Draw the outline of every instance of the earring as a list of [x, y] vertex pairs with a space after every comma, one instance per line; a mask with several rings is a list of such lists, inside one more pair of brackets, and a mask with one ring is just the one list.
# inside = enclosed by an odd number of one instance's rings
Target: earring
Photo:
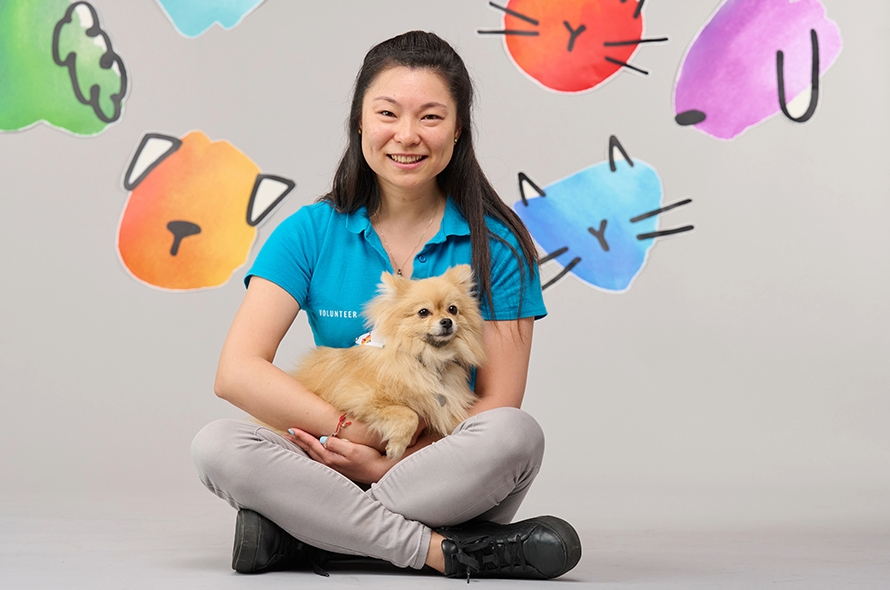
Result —
[[361, 135], [362, 133], [362, 131], [360, 127], [358, 130], [358, 134]]
[[458, 141], [458, 137], [455, 137], [454, 140], [455, 145]]

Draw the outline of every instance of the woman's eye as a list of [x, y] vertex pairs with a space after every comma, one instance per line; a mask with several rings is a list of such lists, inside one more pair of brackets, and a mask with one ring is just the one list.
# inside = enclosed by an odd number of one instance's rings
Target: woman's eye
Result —
[[394, 114], [390, 111], [384, 110], [379, 112], [379, 114], [386, 117], [394, 116]]
[[418, 315], [422, 318], [428, 317], [430, 315], [430, 311], [429, 310], [424, 308], [418, 311]]
[[456, 315], [458, 312], [458, 310], [456, 306], [453, 305], [448, 308], [448, 312], [453, 315]]

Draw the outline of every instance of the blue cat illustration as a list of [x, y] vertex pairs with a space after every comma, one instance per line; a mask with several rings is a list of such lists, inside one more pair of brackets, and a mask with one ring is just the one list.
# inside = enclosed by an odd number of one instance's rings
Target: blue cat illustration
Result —
[[[541, 189], [524, 173], [518, 173], [521, 200], [512, 205], [537, 243], [547, 253], [539, 262], [555, 261], [564, 268], [543, 286], [545, 290], [570, 272], [593, 287], [612, 292], [626, 292], [641, 271], [656, 238], [688, 232], [694, 229], [693, 224], [665, 230], [659, 228], [658, 215], [693, 202], [688, 199], [664, 205], [661, 180], [653, 168], [641, 160], [633, 161], [615, 136], [611, 136], [609, 142], [609, 160], [586, 168]], [[616, 147], [625, 159], [616, 161], [614, 154]], [[535, 197], [527, 198], [526, 190], [538, 193]]]

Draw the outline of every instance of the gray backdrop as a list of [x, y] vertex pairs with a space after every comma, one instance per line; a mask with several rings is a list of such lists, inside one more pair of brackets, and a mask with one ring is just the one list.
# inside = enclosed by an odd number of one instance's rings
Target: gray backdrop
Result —
[[[545, 466], [522, 514], [549, 512], [592, 525], [809, 521], [888, 522], [889, 360], [888, 190], [878, 166], [887, 159], [890, 6], [883, 2], [823, 0], [845, 43], [839, 60], [822, 78], [822, 99], [815, 118], [802, 126], [774, 117], [731, 142], [720, 142], [673, 122], [672, 87], [687, 46], [718, 5], [718, 0], [648, 1], [645, 32], [671, 41], [640, 48], [632, 61], [651, 74], [622, 73], [593, 92], [566, 96], [542, 90], [512, 66], [500, 39], [476, 35], [477, 28], [497, 28], [501, 16], [482, 0], [376, 2], [267, 0], [232, 31], [215, 28], [194, 40], [180, 36], [154, 0], [93, 1], [132, 78], [123, 118], [95, 138], [79, 138], [43, 125], [18, 133], [0, 134], [0, 244], [4, 275], [0, 316], [0, 382], [3, 416], [1, 498], [132, 496], [192, 497], [219, 502], [200, 488], [187, 454], [191, 437], [208, 420], [241, 413], [213, 396], [212, 383], [221, 343], [241, 298], [243, 267], [223, 288], [175, 294], [152, 289], [130, 278], [116, 256], [116, 230], [127, 195], [120, 182], [134, 150], [146, 131], [181, 136], [193, 129], [232, 143], [266, 171], [293, 179], [298, 187], [260, 229], [251, 259], [277, 222], [324, 192], [340, 153], [351, 82], [366, 50], [380, 40], [412, 28], [434, 30], [457, 46], [478, 83], [477, 136], [482, 163], [506, 202], [515, 203], [520, 170], [543, 186], [604, 159], [609, 135], [616, 134], [630, 153], [657, 168], [669, 202], [691, 196], [694, 204], [663, 216], [665, 225], [695, 224], [695, 232], [656, 243], [646, 268], [626, 294], [605, 294], [570, 276], [545, 293], [550, 316], [537, 324], [525, 407], [541, 421], [549, 438]], [[277, 360], [284, 367], [312, 342], [302, 316], [286, 339]]]

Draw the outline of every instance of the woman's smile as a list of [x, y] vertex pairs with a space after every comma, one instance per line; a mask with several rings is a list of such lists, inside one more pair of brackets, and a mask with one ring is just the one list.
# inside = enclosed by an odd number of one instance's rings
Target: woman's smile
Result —
[[418, 155], [407, 155], [389, 154], [389, 158], [395, 162], [399, 164], [406, 165], [410, 165], [415, 164], [421, 161], [426, 158], [426, 156]]

